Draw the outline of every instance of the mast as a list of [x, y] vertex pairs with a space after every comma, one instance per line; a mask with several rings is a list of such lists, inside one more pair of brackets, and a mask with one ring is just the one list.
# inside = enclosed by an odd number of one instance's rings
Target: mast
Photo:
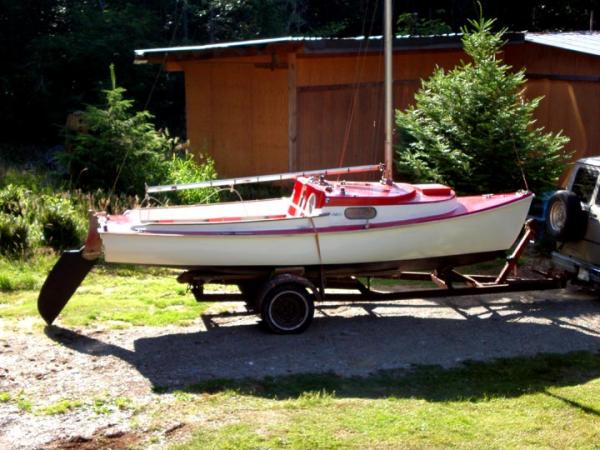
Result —
[[392, 45], [393, 41], [392, 26], [392, 0], [384, 0], [384, 61], [385, 65], [384, 74], [385, 102], [385, 141], [384, 145], [385, 169], [383, 177], [388, 183], [392, 181], [393, 175], [393, 150], [392, 146], [393, 118], [393, 84], [392, 61]]

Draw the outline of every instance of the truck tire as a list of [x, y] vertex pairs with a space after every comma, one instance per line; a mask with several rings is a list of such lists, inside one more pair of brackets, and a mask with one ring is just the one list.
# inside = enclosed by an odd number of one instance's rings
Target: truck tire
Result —
[[588, 218], [586, 212], [582, 209], [580, 200], [577, 195], [572, 192], [564, 190], [561, 190], [554, 193], [549, 200], [546, 215], [546, 232], [554, 239], [562, 242], [579, 240], [583, 238], [586, 231]]

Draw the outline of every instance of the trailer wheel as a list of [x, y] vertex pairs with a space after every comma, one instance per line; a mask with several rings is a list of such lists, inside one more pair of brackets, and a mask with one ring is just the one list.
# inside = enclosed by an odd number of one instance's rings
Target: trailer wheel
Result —
[[573, 241], [582, 239], [585, 234], [587, 226], [587, 214], [583, 210], [579, 199], [575, 193], [564, 190], [556, 192], [549, 200], [547, 209], [546, 226], [547, 233], [553, 238], [559, 241]]
[[261, 317], [268, 330], [278, 334], [291, 334], [300, 333], [307, 329], [313, 319], [314, 313], [314, 302], [312, 296], [303, 285], [292, 283], [277, 286], [268, 291], [262, 300], [261, 307]]

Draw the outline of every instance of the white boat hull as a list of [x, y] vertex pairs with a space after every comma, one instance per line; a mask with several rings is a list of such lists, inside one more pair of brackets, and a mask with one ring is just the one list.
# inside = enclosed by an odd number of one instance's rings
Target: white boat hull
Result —
[[140, 264], [189, 268], [223, 266], [293, 266], [354, 264], [427, 259], [449, 256], [482, 253], [506, 250], [515, 242], [525, 220], [532, 196], [524, 195], [508, 203], [479, 211], [420, 221], [403, 220], [396, 224], [366, 222], [358, 229], [346, 230], [329, 226], [333, 219], [328, 215], [311, 218], [298, 218], [273, 221], [258, 232], [230, 231], [210, 231], [202, 233], [137, 232], [101, 232], [106, 262]]

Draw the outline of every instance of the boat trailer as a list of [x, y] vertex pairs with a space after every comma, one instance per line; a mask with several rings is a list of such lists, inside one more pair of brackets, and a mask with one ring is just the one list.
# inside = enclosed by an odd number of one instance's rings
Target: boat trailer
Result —
[[[319, 267], [289, 267], [270, 269], [253, 268], [190, 270], [180, 274], [177, 280], [188, 285], [196, 300], [204, 302], [229, 301], [244, 301], [249, 311], [260, 315], [263, 323], [270, 331], [279, 334], [301, 333], [309, 326], [314, 314], [314, 302], [329, 301], [349, 302], [356, 301], [389, 301], [407, 299], [489, 294], [498, 293], [565, 288], [567, 279], [563, 273], [553, 274], [535, 270], [536, 278], [522, 278], [518, 276], [518, 263], [522, 254], [535, 235], [533, 219], [524, 225], [524, 231], [512, 253], [507, 257], [504, 265], [497, 275], [465, 275], [451, 267], [440, 264], [438, 268], [427, 272], [403, 271], [385, 264], [363, 265], [359, 268], [345, 266], [329, 268]], [[422, 289], [409, 289], [393, 292], [382, 292], [371, 289], [370, 282], [371, 278], [394, 280], [433, 282], [437, 287]], [[213, 293], [203, 292], [206, 283], [237, 285], [241, 294]], [[356, 290], [352, 293], [327, 292], [329, 289]]]
[[[181, 273], [176, 280], [188, 285], [196, 300], [204, 302], [225, 301], [244, 301], [248, 310], [261, 316], [263, 325], [272, 332], [279, 334], [300, 333], [309, 327], [314, 315], [315, 303], [323, 301], [388, 301], [406, 299], [489, 294], [496, 293], [564, 288], [568, 277], [563, 273], [554, 274], [537, 271], [537, 278], [520, 278], [517, 273], [517, 265], [520, 257], [529, 243], [534, 237], [534, 221], [530, 220], [524, 225], [524, 231], [516, 246], [497, 275], [464, 275], [442, 259], [426, 261], [428, 271], [418, 272], [402, 270], [410, 267], [415, 268], [412, 262], [365, 264], [358, 266], [315, 266], [303, 267], [195, 268]], [[81, 250], [64, 252], [48, 276], [40, 292], [38, 300], [38, 311], [49, 325], [55, 320], [83, 280], [96, 263], [100, 252], [98, 243], [87, 243]], [[410, 289], [393, 292], [380, 292], [371, 288], [370, 280], [374, 278], [379, 279], [433, 282], [437, 287], [424, 289]], [[208, 283], [237, 286], [241, 294], [210, 293], [204, 292], [204, 285]], [[354, 290], [354, 293], [327, 292], [330, 289]], [[473, 263], [469, 256], [465, 254], [464, 265]], [[504, 252], [496, 254], [484, 255], [487, 261]]]

